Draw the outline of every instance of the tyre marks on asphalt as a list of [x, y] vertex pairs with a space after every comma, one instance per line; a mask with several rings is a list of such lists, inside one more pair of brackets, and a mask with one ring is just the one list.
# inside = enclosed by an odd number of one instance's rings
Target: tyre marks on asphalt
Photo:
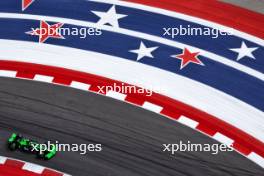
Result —
[[[0, 155], [16, 158], [35, 163], [74, 175], [81, 176], [91, 175], [96, 176], [114, 175], [112, 176], [146, 176], [150, 175], [165, 176], [198, 176], [203, 175], [226, 176], [245, 176], [249, 175], [260, 176], [264, 170], [236, 152], [223, 152], [216, 155], [212, 155], [208, 153], [196, 152], [179, 152], [172, 156], [167, 153], [162, 152], [162, 143], [176, 143], [180, 140], [186, 141], [188, 140], [194, 143], [217, 143], [208, 137], [178, 123], [146, 110], [102, 96], [60, 86], [15, 79], [0, 78]], [[32, 155], [25, 154], [20, 152], [11, 152], [6, 149], [5, 142], [12, 131], [21, 133], [26, 136], [43, 142], [49, 140], [58, 140], [62, 143], [101, 143], [103, 146], [103, 151], [98, 153], [92, 152], [85, 155], [81, 155], [77, 152], [61, 152], [56, 157], [49, 161], [44, 161], [38, 160]]]

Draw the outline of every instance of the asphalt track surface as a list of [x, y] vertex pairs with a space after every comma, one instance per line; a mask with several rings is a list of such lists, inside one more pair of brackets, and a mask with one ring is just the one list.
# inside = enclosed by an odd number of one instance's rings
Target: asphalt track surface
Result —
[[[107, 97], [66, 87], [24, 80], [5, 78], [0, 78], [0, 155], [24, 160], [62, 171], [77, 176], [172, 176], [263, 176], [264, 170], [246, 158], [235, 152], [221, 152], [217, 155], [213, 155], [208, 152], [178, 152], [173, 156], [168, 153], [162, 152], [162, 143], [177, 143], [181, 140], [185, 141], [189, 140], [193, 143], [207, 143], [212, 144], [217, 142], [208, 137], [178, 123], [154, 113], [145, 110]], [[49, 140], [58, 140], [62, 143], [79, 143], [77, 144], [101, 143], [104, 150], [98, 153], [92, 152], [85, 155], [81, 155], [77, 152], [60, 152], [56, 157], [49, 161], [44, 161], [36, 159], [33, 155], [22, 153], [18, 151], [14, 152], [9, 151], [6, 147], [6, 140], [11, 132], [17, 132], [41, 142]]]
[[253, 11], [264, 14], [264, 0], [221, 0], [221, 1], [233, 4]]

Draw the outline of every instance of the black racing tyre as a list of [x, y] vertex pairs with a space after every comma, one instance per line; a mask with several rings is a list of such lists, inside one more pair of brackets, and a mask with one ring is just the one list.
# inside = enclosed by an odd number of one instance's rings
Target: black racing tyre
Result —
[[17, 145], [14, 141], [13, 143], [9, 143], [8, 148], [12, 151], [16, 150], [17, 149]]

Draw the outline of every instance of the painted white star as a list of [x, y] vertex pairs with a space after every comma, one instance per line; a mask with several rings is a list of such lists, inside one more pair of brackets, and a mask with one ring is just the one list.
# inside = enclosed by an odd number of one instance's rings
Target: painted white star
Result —
[[246, 56], [247, 56], [253, 59], [256, 59], [252, 53], [253, 52], [257, 49], [259, 48], [257, 47], [253, 47], [249, 48], [245, 43], [244, 41], [243, 41], [240, 48], [233, 48], [229, 50], [236, 52], [237, 53], [238, 53], [237, 61], [241, 60], [243, 58]]
[[138, 55], [137, 57], [137, 61], [141, 60], [143, 57], [147, 57], [154, 58], [152, 54], [152, 52], [158, 48], [159, 47], [153, 47], [147, 48], [145, 44], [142, 42], [141, 41], [139, 49], [133, 50], [131, 50], [129, 51]]
[[99, 19], [98, 23], [100, 25], [110, 24], [113, 27], [118, 28], [119, 26], [118, 20], [127, 16], [128, 15], [121, 14], [117, 14], [116, 11], [115, 5], [113, 5], [107, 12], [93, 11], [92, 12], [99, 17], [100, 17], [100, 21]]

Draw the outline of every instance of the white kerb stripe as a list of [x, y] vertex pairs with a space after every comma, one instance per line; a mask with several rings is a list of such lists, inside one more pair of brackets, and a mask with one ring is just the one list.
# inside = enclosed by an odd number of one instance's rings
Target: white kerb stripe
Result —
[[226, 136], [222, 134], [217, 132], [213, 137], [214, 139], [218, 141], [227, 145], [227, 146], [231, 146], [233, 143], [235, 141]]
[[114, 98], [120, 100], [125, 100], [125, 99], [127, 95], [117, 92], [111, 90], [107, 92], [106, 95], [106, 96]]
[[79, 82], [73, 81], [72, 80], [70, 87], [73, 87], [74, 88], [83, 90], [88, 91], [91, 85]]
[[160, 113], [163, 108], [160, 106], [153, 104], [149, 102], [144, 102], [143, 106], [142, 107], [148, 110], [158, 113]]
[[54, 78], [54, 77], [47, 76], [41, 75], [36, 74], [34, 78], [34, 80], [44, 82], [51, 83]]
[[264, 168], [264, 158], [254, 152], [251, 152], [247, 157], [253, 161], [258, 164], [262, 167]]
[[187, 117], [183, 116], [182, 116], [178, 119], [178, 123], [179, 122], [192, 128], [196, 128], [197, 127], [199, 123]]
[[0, 70], [0, 77], [12, 77], [12, 78], [16, 77], [17, 71], [8, 71]]
[[45, 168], [39, 165], [34, 164], [30, 163], [25, 163], [23, 167], [21, 168], [24, 170], [30, 171], [36, 173], [41, 174], [44, 170]]
[[6, 157], [0, 156], [0, 164], [5, 164], [5, 163], [7, 159]]

